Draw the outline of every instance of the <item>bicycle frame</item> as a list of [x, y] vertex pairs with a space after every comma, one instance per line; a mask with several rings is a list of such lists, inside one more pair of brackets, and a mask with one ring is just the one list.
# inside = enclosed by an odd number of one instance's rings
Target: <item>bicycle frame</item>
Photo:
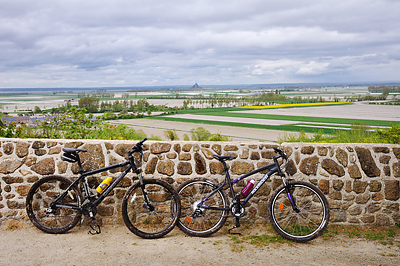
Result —
[[[98, 206], [126, 175], [130, 171], [133, 169], [134, 172], [139, 174], [139, 180], [142, 185], [143, 183], [143, 178], [135, 163], [133, 158], [128, 159], [130, 160], [108, 166], [94, 170], [82, 173], [77, 179], [70, 184], [68, 188], [55, 199], [50, 205], [51, 208], [56, 207], [61, 207], [81, 210], [82, 206], [85, 202], [87, 200], [94, 195], [89, 191], [89, 187], [85, 178], [88, 176], [94, 175], [103, 172], [114, 169], [120, 167], [128, 166], [120, 175], [120, 176], [115, 179], [99, 196], [96, 200], [92, 202], [96, 206]], [[58, 201], [66, 196], [71, 188], [80, 182], [82, 182], [84, 188], [85, 196], [84, 201], [81, 206], [77, 206], [62, 204], [57, 204]]]
[[[228, 208], [212, 207], [212, 206], [203, 205], [207, 200], [224, 187], [227, 182], [228, 182], [233, 201], [234, 204], [236, 200], [234, 189], [233, 190], [233, 185], [241, 180], [260, 172], [267, 170], [269, 170], [255, 185], [246, 197], [245, 199], [240, 202], [240, 207], [244, 207], [246, 204], [254, 195], [260, 188], [273, 174], [278, 173], [281, 177], [283, 182], [287, 187], [288, 181], [285, 175], [282, 171], [279, 164], [278, 160], [279, 156], [273, 157], [274, 163], [269, 165], [264, 166], [243, 175], [232, 181], [227, 167], [225, 162], [221, 161], [224, 167], [225, 171], [225, 175], [224, 182], [218, 187], [211, 192], [211, 194], [201, 201], [201, 202], [198, 206], [198, 208], [226, 211], [230, 211], [231, 209], [230, 207]], [[293, 200], [289, 188], [286, 191], [291, 203], [294, 210], [298, 210]]]

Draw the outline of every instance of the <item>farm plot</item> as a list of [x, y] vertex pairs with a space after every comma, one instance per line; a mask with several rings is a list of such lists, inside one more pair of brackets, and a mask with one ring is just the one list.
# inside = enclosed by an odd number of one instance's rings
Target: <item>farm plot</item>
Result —
[[400, 107], [396, 106], [378, 106], [362, 104], [356, 104], [352, 105], [328, 106], [292, 108], [266, 109], [249, 109], [243, 110], [236, 108], [230, 108], [210, 109], [187, 111], [180, 114], [157, 117], [154, 118], [170, 121], [188, 122], [195, 123], [219, 125], [277, 130], [288, 131], [303, 131], [311, 133], [321, 130], [326, 133], [331, 133], [336, 130], [341, 129], [345, 130], [350, 129], [352, 124], [357, 123], [370, 125], [373, 129], [377, 127], [382, 128], [388, 127], [392, 125], [400, 124]]

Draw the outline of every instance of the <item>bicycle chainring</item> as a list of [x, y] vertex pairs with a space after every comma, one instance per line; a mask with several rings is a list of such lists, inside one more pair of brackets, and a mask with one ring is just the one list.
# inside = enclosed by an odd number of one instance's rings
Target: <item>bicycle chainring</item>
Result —
[[234, 217], [239, 218], [243, 217], [245, 214], [245, 208], [241, 206], [240, 205], [240, 209], [237, 210], [236, 206], [234, 205], [236, 204], [232, 204], [231, 209], [231, 211]]
[[97, 213], [97, 208], [92, 202], [88, 202], [84, 204], [83, 204], [82, 208], [82, 212], [85, 217], [90, 218], [94, 217]]

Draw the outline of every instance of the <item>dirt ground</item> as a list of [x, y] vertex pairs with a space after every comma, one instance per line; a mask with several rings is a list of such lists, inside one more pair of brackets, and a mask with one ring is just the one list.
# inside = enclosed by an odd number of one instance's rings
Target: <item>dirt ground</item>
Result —
[[139, 238], [122, 225], [103, 227], [102, 234], [92, 236], [87, 234], [88, 228], [84, 226], [76, 227], [66, 234], [54, 235], [44, 233], [33, 227], [12, 229], [8, 227], [0, 229], [0, 241], [1, 245], [0, 260], [0, 265], [147, 265], [239, 265], [364, 265], [399, 265], [400, 255], [399, 238], [394, 245], [383, 245], [378, 242], [338, 235], [328, 239], [321, 237], [304, 244], [290, 242], [286, 243], [272, 243], [260, 246], [251, 244], [249, 240], [243, 240], [245, 236], [263, 234], [259, 227], [251, 229], [240, 228], [235, 231], [244, 233], [242, 237], [237, 237], [238, 241], [231, 235], [227, 234], [226, 226], [219, 232], [208, 238], [188, 237], [176, 228], [169, 234], [163, 238], [154, 240], [147, 240]]

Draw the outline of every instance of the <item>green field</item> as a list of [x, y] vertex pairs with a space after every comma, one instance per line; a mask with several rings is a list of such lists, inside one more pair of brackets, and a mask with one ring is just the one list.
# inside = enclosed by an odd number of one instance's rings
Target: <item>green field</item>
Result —
[[[260, 114], [248, 113], [238, 113], [232, 111], [239, 111], [239, 108], [216, 108], [212, 109], [204, 109], [179, 111], [179, 114], [184, 114], [203, 115], [215, 117], [229, 117], [233, 119], [227, 122], [196, 119], [177, 118], [172, 115], [165, 115], [150, 117], [153, 119], [169, 121], [188, 122], [202, 124], [207, 124], [227, 126], [231, 126], [277, 130], [286, 131], [303, 131], [308, 133], [312, 133], [322, 131], [327, 134], [332, 133], [340, 129], [349, 129], [354, 123], [365, 124], [375, 128], [384, 128], [399, 124], [399, 121], [372, 120], [368, 119], [348, 119], [344, 118], [300, 116], [286, 115]], [[248, 123], [243, 123], [235, 122], [235, 118], [261, 119], [266, 120], [266, 124], [252, 124], [250, 119]], [[295, 121], [299, 123], [277, 125], [268, 125], [268, 120]], [[240, 111], [245, 110], [241, 108]]]

